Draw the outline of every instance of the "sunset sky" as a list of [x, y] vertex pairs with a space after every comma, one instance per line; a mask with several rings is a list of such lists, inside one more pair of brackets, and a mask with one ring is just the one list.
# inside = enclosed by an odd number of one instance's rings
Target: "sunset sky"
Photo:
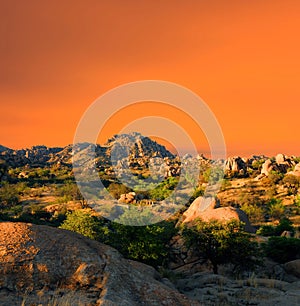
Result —
[[[160, 1], [115, 0], [111, 1], [92, 0], [34, 1], [0, 0], [0, 99], [1, 103], [0, 144], [13, 148], [22, 148], [40, 144], [51, 146], [62, 146], [72, 143], [76, 128], [81, 117], [90, 104], [106, 92], [125, 83], [142, 80], [162, 80], [177, 83], [192, 90], [206, 102], [218, 120], [223, 132], [229, 155], [274, 154], [281, 153], [300, 155], [300, 136], [298, 132], [300, 115], [300, 1], [267, 0], [237, 1], [168, 0]], [[190, 133], [200, 151], [208, 151], [200, 131], [190, 123], [184, 113], [175, 115], [170, 109], [161, 108], [155, 111], [149, 102], [141, 108], [125, 108], [121, 117], [117, 114], [107, 124], [100, 141], [122, 130], [125, 125], [145, 114], [160, 115], [175, 121]]]

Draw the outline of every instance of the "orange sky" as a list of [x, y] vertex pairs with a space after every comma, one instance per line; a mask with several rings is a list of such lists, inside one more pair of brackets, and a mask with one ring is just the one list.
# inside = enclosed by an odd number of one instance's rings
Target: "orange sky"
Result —
[[[164, 80], [177, 83], [191, 89], [207, 103], [217, 118], [222, 128], [229, 155], [237, 154], [248, 155], [259, 153], [273, 155], [279, 152], [300, 155], [300, 137], [298, 133], [300, 106], [300, 1], [253, 0], [225, 1], [178, 0], [152, 1], [117, 0], [111, 1], [90, 0], [38, 1], [0, 0], [0, 90], [1, 112], [0, 144], [14, 148], [20, 148], [40, 144], [51, 146], [61, 146], [72, 143], [77, 124], [86, 108], [99, 96], [116, 86], [129, 82], [147, 79]], [[107, 130], [107, 138], [110, 133], [122, 128], [125, 123], [116, 119]], [[206, 151], [208, 147], [203, 144], [199, 133], [194, 133], [193, 137], [201, 150]], [[185, 127], [189, 126], [184, 115], [176, 118]], [[169, 112], [162, 109], [161, 114], [171, 118]], [[130, 109], [131, 113], [139, 114], [140, 110]]]

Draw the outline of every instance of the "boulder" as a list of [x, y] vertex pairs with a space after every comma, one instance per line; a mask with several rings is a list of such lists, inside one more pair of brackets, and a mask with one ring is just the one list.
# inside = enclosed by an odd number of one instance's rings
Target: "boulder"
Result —
[[187, 223], [199, 218], [206, 222], [213, 220], [217, 220], [222, 222], [226, 222], [234, 219], [245, 223], [245, 230], [249, 232], [255, 232], [254, 228], [252, 227], [248, 218], [245, 212], [240, 209], [232, 207], [219, 207], [220, 205], [219, 200], [215, 198], [209, 197], [197, 197], [193, 202], [188, 209], [184, 212], [183, 217], [183, 223]]
[[22, 305], [26, 300], [26, 305], [46, 305], [50, 304], [61, 305], [122, 305], [126, 306], [151, 305], [200, 305], [190, 301], [177, 291], [164, 284], [155, 269], [144, 264], [125, 259], [114, 249], [70, 231], [45, 226], [21, 223], [0, 222], [0, 305]]
[[127, 204], [132, 203], [136, 203], [137, 197], [135, 192], [130, 192], [126, 194], [121, 194], [119, 199], [118, 200], [119, 203], [125, 203]]
[[298, 163], [294, 168], [294, 170], [287, 173], [289, 176], [289, 174], [292, 175], [296, 176], [300, 176], [300, 163]]
[[295, 260], [285, 263], [283, 266], [286, 272], [295, 276], [299, 278], [300, 278], [300, 259], [296, 259], [298, 260]]

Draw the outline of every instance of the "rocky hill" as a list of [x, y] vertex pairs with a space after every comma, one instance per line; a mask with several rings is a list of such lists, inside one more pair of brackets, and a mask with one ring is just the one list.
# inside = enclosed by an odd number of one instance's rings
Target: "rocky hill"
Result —
[[[174, 158], [174, 155], [168, 151], [165, 147], [152, 140], [148, 137], [144, 137], [139, 133], [132, 133], [128, 134], [116, 135], [107, 141], [103, 146], [85, 143], [86, 144], [80, 144], [80, 149], [76, 148], [75, 152], [82, 154], [91, 145], [96, 154], [96, 163], [105, 165], [110, 163], [111, 155], [114, 154], [116, 159], [121, 159], [127, 157], [132, 161], [135, 160], [135, 163], [144, 163], [141, 161], [148, 161], [151, 157]], [[54, 164], [61, 164], [72, 165], [73, 145], [69, 145], [63, 148], [59, 147], [50, 148], [42, 145], [40, 146], [34, 146], [30, 148], [18, 150], [13, 150], [0, 145], [0, 159], [5, 161], [10, 167], [21, 167], [26, 165], [35, 167], [39, 166], [41, 167]], [[124, 155], [125, 148], [129, 149], [128, 155]], [[117, 148], [123, 148], [122, 151]], [[118, 153], [119, 151], [123, 153]]]

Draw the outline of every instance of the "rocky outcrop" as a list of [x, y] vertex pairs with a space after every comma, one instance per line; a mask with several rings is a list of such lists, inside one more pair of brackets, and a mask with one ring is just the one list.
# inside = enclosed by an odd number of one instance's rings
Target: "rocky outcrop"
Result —
[[293, 167], [295, 165], [295, 161], [291, 158], [283, 154], [278, 154], [275, 158], [275, 160], [269, 159], [266, 160], [262, 166], [261, 173], [261, 177], [263, 176], [267, 176], [269, 175], [271, 171], [276, 171], [281, 173], [285, 173], [287, 172], [289, 168]]
[[248, 218], [244, 211], [237, 208], [231, 207], [219, 207], [219, 203], [218, 199], [207, 197], [209, 198], [199, 197], [195, 199], [188, 209], [183, 213], [183, 223], [187, 223], [199, 218], [206, 222], [213, 220], [217, 220], [222, 222], [226, 222], [234, 219], [245, 223], [245, 230], [249, 232], [255, 232], [254, 228], [252, 227]]
[[206, 272], [200, 272], [194, 274], [189, 277], [177, 281], [177, 287], [179, 291], [190, 297], [199, 301], [204, 301], [206, 305], [210, 306], [217, 305], [248, 305], [269, 306], [278, 305], [282, 306], [286, 305], [293, 306], [298, 306], [300, 299], [300, 282], [287, 283], [289, 282], [279, 280], [254, 277], [242, 280], [233, 280], [225, 276], [213, 274]]
[[300, 176], [300, 163], [297, 163], [299, 164], [295, 164], [297, 165], [295, 166], [293, 171], [288, 172], [287, 175], [289, 175]]
[[[74, 155], [76, 155], [75, 162], [87, 161], [84, 157], [92, 153], [96, 155], [93, 161], [101, 171], [111, 166], [111, 158], [117, 162], [118, 161], [126, 160], [126, 165], [132, 167], [144, 167], [148, 166], [149, 159], [154, 157], [167, 158], [172, 158], [176, 157], [163, 146], [152, 140], [148, 137], [145, 137], [138, 133], [114, 135], [106, 144], [102, 146], [89, 143], [84, 143], [76, 144], [73, 148], [73, 145], [69, 145], [63, 148], [55, 147], [56, 148], [51, 148], [44, 146], [34, 146], [28, 149], [13, 150], [0, 145], [0, 159], [4, 160], [8, 165], [14, 168], [27, 165], [37, 167], [42, 167], [46, 165], [67, 165], [71, 166]], [[90, 165], [86, 165], [87, 168], [92, 166]]]
[[164, 284], [161, 280], [160, 276], [152, 267], [136, 262], [124, 259], [117, 251], [112, 248], [72, 232], [49, 227], [22, 223], [1, 222], [0, 227], [0, 305], [21, 305], [25, 300], [27, 305], [46, 305], [50, 304], [77, 305], [122, 305], [126, 306], [143, 305], [200, 305], [191, 302], [180, 293]]
[[241, 157], [237, 156], [238, 157], [230, 157], [226, 160], [225, 164], [225, 168], [224, 170], [226, 175], [229, 176], [233, 176], [237, 175], [240, 176], [244, 176], [246, 173], [247, 169], [247, 165], [246, 163]]
[[138, 198], [138, 197], [135, 192], [130, 192], [126, 194], [121, 194], [119, 199], [118, 200], [119, 203], [124, 203], [128, 204], [130, 203], [135, 204], [137, 202]]

